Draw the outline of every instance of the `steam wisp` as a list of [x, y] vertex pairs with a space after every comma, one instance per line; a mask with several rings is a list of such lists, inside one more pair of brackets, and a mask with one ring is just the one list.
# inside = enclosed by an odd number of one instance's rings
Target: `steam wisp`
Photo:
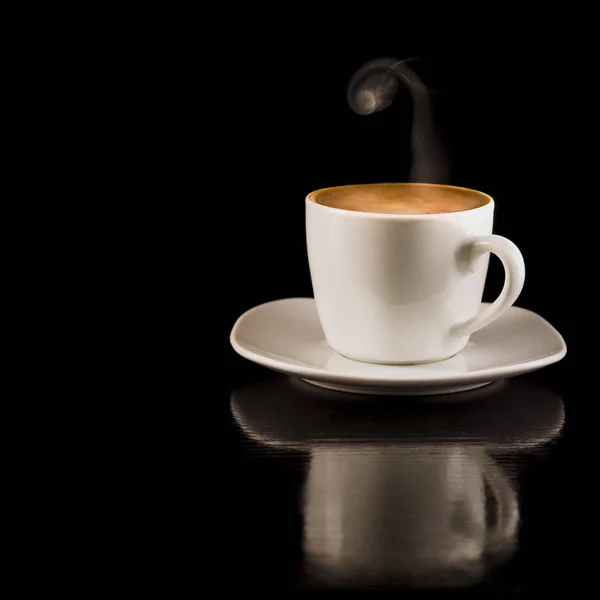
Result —
[[402, 61], [392, 58], [379, 58], [364, 64], [352, 77], [347, 90], [347, 100], [351, 110], [360, 115], [367, 115], [384, 110], [391, 105], [400, 85], [404, 85], [411, 95], [413, 107], [413, 120], [411, 130], [411, 140], [412, 160], [409, 181], [423, 183], [447, 183], [449, 174], [446, 157], [434, 124], [429, 90], [422, 81], [408, 65], [406, 61]]

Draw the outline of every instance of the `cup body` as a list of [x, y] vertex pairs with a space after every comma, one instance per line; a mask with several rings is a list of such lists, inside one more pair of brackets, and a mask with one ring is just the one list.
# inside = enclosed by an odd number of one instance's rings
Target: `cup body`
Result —
[[306, 239], [311, 279], [318, 313], [328, 344], [341, 355], [354, 360], [383, 364], [422, 363], [437, 361], [451, 357], [466, 346], [469, 336], [453, 334], [453, 325], [474, 318], [480, 309], [490, 253], [470, 262], [463, 254], [471, 238], [492, 233], [494, 202], [488, 195], [486, 204], [473, 209], [452, 213], [412, 215], [368, 213], [333, 208], [314, 202], [314, 192], [306, 197]]

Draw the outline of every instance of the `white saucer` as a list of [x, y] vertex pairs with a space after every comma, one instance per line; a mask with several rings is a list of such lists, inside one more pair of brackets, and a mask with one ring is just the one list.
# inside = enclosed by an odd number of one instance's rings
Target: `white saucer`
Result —
[[273, 370], [295, 375], [317, 386], [340, 391], [368, 394], [409, 395], [425, 395], [457, 392], [476, 388], [497, 380], [533, 371], [561, 360], [566, 355], [566, 345], [561, 335], [545, 320], [534, 312], [518, 307], [512, 307], [493, 323], [472, 335], [469, 343], [463, 351], [449, 359], [435, 363], [416, 365], [380, 365], [353, 361], [343, 357], [328, 346], [317, 313], [314, 298], [290, 298], [262, 304], [244, 313], [235, 323], [230, 338], [232, 346], [241, 356]]

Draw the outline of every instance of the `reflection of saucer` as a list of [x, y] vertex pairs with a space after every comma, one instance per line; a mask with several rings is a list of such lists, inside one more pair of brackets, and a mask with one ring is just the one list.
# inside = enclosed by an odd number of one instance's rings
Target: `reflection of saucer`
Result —
[[297, 375], [315, 385], [342, 391], [367, 394], [418, 395], [447, 393], [467, 390], [501, 379], [536, 370], [556, 362], [563, 358], [566, 352], [566, 345], [560, 334], [544, 319], [531, 311], [513, 306], [493, 323], [472, 335], [469, 343], [463, 351], [448, 360], [422, 365], [382, 365], [357, 362], [342, 357], [328, 346], [318, 317], [314, 298], [292, 298], [266, 303], [249, 310], [238, 319], [231, 333], [230, 340], [233, 347], [241, 356], [276, 371]]
[[564, 421], [564, 408], [560, 397], [550, 389], [514, 378], [460, 394], [479, 401], [447, 404], [439, 404], [434, 407], [416, 403], [400, 404], [389, 399], [373, 398], [373, 402], [339, 402], [344, 394], [314, 387], [295, 378], [277, 376], [272, 379], [236, 390], [231, 394], [231, 410], [238, 424], [249, 437], [269, 445], [308, 449], [330, 444], [445, 444], [480, 445], [490, 449], [516, 449], [541, 444], [559, 435]]

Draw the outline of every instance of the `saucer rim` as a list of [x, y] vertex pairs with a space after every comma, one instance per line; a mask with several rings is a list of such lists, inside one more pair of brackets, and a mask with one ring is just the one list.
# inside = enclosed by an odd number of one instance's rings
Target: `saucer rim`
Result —
[[[451, 386], [457, 383], [474, 383], [484, 380], [492, 381], [501, 378], [514, 376], [537, 370], [563, 360], [567, 352], [567, 345], [561, 333], [541, 315], [529, 309], [513, 305], [507, 311], [525, 311], [538, 319], [553, 332], [560, 344], [560, 350], [540, 358], [504, 366], [486, 368], [469, 373], [456, 375], [427, 376], [419, 378], [384, 377], [333, 372], [313, 367], [303, 367], [267, 357], [262, 354], [246, 349], [237, 339], [237, 332], [242, 322], [254, 312], [271, 305], [289, 302], [295, 300], [308, 300], [315, 302], [314, 297], [289, 297], [264, 302], [249, 309], [236, 319], [229, 337], [231, 346], [241, 357], [276, 371], [327, 382], [333, 382], [352, 387], [358, 385], [409, 387]], [[491, 304], [482, 301], [482, 306]], [[420, 365], [410, 365], [418, 369]]]

